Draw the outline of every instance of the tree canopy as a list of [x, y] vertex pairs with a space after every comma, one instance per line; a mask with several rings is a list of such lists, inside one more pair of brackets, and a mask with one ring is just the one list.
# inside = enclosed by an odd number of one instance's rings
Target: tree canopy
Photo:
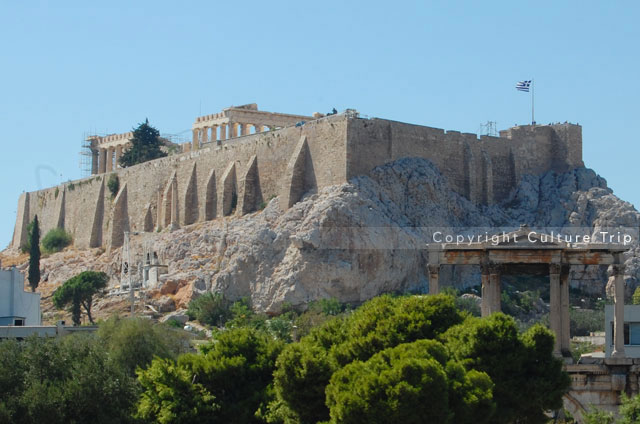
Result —
[[61, 309], [71, 303], [72, 318], [74, 325], [81, 325], [81, 309], [84, 308], [91, 323], [94, 323], [91, 313], [91, 306], [94, 294], [105, 287], [109, 277], [103, 272], [89, 271], [85, 271], [68, 280], [54, 292], [52, 299], [53, 303], [56, 308]]
[[[523, 334], [519, 334], [514, 320], [502, 314], [495, 314], [488, 318], [474, 318], [457, 310], [453, 298], [445, 295], [404, 297], [381, 296], [368, 302], [344, 319], [330, 321], [315, 329], [298, 343], [288, 345], [278, 359], [274, 379], [274, 387], [277, 398], [270, 406], [274, 422], [314, 423], [319, 421], [344, 422], [357, 422], [358, 416], [367, 416], [366, 422], [420, 422], [420, 412], [413, 416], [401, 415], [398, 405], [416, 393], [422, 393], [422, 402], [441, 408], [433, 422], [477, 422], [479, 416], [487, 418], [487, 422], [512, 422], [516, 416], [522, 422], [540, 423], [546, 410], [559, 408], [563, 394], [569, 388], [569, 379], [562, 369], [562, 362], [553, 356], [553, 334], [541, 326], [535, 326]], [[445, 352], [444, 357], [409, 346], [419, 341], [441, 342], [446, 349], [434, 349], [433, 352]], [[415, 403], [411, 409], [419, 412], [421, 403]], [[428, 384], [441, 388], [434, 391], [427, 389]], [[408, 396], [393, 398], [401, 391]]]
[[[177, 362], [160, 359], [154, 359], [149, 370], [139, 372], [139, 380], [144, 390], [138, 405], [137, 416], [148, 421], [160, 423], [171, 422], [192, 422], [196, 417], [200, 421], [247, 423], [258, 423], [263, 422], [259, 417], [271, 396], [272, 375], [276, 359], [282, 348], [283, 343], [275, 340], [265, 333], [249, 328], [231, 330], [221, 333], [215, 342], [203, 347], [201, 354], [187, 354], [180, 356]], [[201, 408], [202, 415], [193, 415], [194, 408]], [[176, 402], [180, 399], [190, 399], [186, 402]]]
[[134, 129], [130, 147], [120, 156], [120, 166], [127, 167], [162, 157], [168, 155], [160, 149], [161, 145], [159, 137], [160, 134], [158, 130], [149, 124], [146, 118], [144, 123], [140, 123], [137, 128]]
[[132, 422], [131, 418], [132, 399], [137, 397], [138, 391], [135, 380], [127, 375], [116, 362], [110, 360], [99, 339], [92, 336], [76, 335], [60, 338], [43, 338], [33, 337], [21, 342], [8, 340], [0, 342], [0, 422], [20, 424], [50, 423], [55, 424], [79, 424], [89, 422], [99, 424]]
[[109, 353], [111, 358], [119, 363], [131, 377], [135, 377], [137, 367], [147, 368], [155, 357], [161, 358], [176, 359], [180, 353], [186, 353], [188, 344], [183, 331], [168, 327], [164, 325], [156, 325], [150, 320], [142, 318], [122, 318], [118, 316], [114, 316], [99, 324], [98, 335], [103, 342], [103, 346]]
[[[333, 306], [329, 315], [297, 342], [288, 342], [271, 328], [280, 317], [258, 322], [253, 318], [239, 318], [249, 313], [245, 303], [236, 303], [226, 329], [214, 329], [213, 341], [200, 346], [198, 353], [186, 353], [185, 331], [135, 318], [112, 318], [102, 324], [94, 335], [72, 335], [52, 340], [30, 339], [21, 344], [0, 341], [0, 422], [135, 422], [158, 423], [211, 422], [304, 424], [377, 423], [539, 423], [548, 422], [543, 412], [560, 408], [562, 397], [570, 383], [559, 359], [553, 356], [554, 335], [540, 324], [520, 333], [514, 319], [500, 313], [479, 319], [457, 309], [453, 297], [443, 294], [432, 296], [380, 296], [345, 314]], [[79, 274], [53, 295], [58, 299], [82, 299], [83, 283], [93, 288], [91, 274]], [[629, 399], [620, 413], [634, 422], [640, 414], [640, 398]]]

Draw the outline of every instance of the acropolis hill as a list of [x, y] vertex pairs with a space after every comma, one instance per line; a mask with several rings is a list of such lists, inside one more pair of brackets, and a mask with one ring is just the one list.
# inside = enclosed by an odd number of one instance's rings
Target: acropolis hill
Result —
[[[193, 128], [193, 142], [183, 147], [180, 153], [127, 168], [120, 168], [117, 161], [129, 142], [132, 133], [90, 138], [93, 176], [46, 189], [22, 194], [19, 200], [12, 246], [17, 248], [26, 242], [28, 223], [38, 214], [43, 234], [57, 226], [72, 234], [75, 248], [103, 247], [111, 249], [122, 246], [125, 231], [149, 232], [175, 228], [232, 215], [241, 216], [260, 209], [271, 199], [278, 196], [281, 210], [287, 210], [309, 192], [318, 192], [324, 188], [345, 183], [357, 176], [369, 176], [376, 167], [404, 158], [422, 158], [431, 161], [448, 181], [454, 191], [476, 205], [492, 205], [506, 199], [524, 175], [541, 175], [549, 171], [560, 173], [583, 167], [581, 126], [571, 124], [518, 126], [500, 132], [500, 137], [481, 136], [381, 119], [363, 119], [354, 111], [328, 116], [305, 116], [259, 111], [256, 104], [226, 108], [221, 112], [196, 118]], [[105, 187], [111, 172], [119, 176], [119, 191], [113, 194]]]

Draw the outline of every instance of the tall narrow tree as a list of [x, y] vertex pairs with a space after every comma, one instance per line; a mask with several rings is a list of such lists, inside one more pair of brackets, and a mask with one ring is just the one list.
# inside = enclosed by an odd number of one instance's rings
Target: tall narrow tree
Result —
[[30, 241], [29, 251], [30, 255], [29, 262], [28, 277], [29, 285], [34, 293], [39, 284], [40, 278], [40, 258], [41, 254], [40, 249], [40, 232], [37, 214], [33, 221], [33, 228], [31, 233], [29, 243]]

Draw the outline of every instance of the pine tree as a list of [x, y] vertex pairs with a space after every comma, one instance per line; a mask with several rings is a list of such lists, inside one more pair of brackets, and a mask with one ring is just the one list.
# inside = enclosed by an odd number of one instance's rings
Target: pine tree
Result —
[[29, 251], [30, 255], [29, 264], [28, 277], [29, 285], [34, 293], [39, 284], [40, 278], [40, 258], [41, 254], [40, 249], [40, 232], [37, 214], [33, 221], [33, 228], [30, 237], [29, 244], [30, 242]]
[[125, 167], [132, 166], [144, 162], [166, 156], [168, 155], [160, 149], [161, 143], [159, 137], [159, 131], [155, 128], [149, 125], [147, 118], [145, 122], [140, 124], [137, 128], [133, 130], [133, 136], [130, 148], [121, 155], [120, 160], [120, 166]]

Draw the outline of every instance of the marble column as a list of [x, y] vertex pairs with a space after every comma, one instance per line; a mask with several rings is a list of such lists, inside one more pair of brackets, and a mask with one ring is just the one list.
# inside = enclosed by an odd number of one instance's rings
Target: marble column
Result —
[[242, 124], [242, 135], [250, 135], [251, 133], [250, 129], [251, 131], [252, 124]]
[[254, 125], [256, 134], [257, 133], [260, 133], [264, 131], [264, 129], [263, 125], [258, 124]]
[[121, 155], [122, 155], [123, 145], [117, 145], [115, 149], [115, 158], [114, 169], [118, 169], [116, 168], [118, 167]]
[[209, 127], [204, 127], [202, 130], [202, 142], [203, 144], [208, 142], [208, 137]]
[[[624, 264], [620, 263], [612, 264], [614, 281], [614, 348], [612, 353], [612, 357], [625, 357], [624, 338]], [[617, 254], [616, 262], [621, 262], [621, 255]]]
[[217, 131], [218, 125], [212, 125], [211, 130], [211, 142], [216, 142], [217, 145], [218, 143], [218, 138]]
[[98, 173], [99, 163], [99, 153], [98, 149], [91, 148], [91, 174], [93, 175]]
[[227, 139], [227, 124], [225, 123], [221, 124], [220, 125], [220, 140], [222, 141]]
[[98, 173], [101, 174], [106, 172], [107, 151], [103, 148], [99, 148], [99, 168]]
[[192, 140], [192, 150], [197, 150], [197, 146], [199, 145], [199, 129], [193, 129]]
[[190, 150], [194, 151], [199, 150], [200, 146], [201, 129], [195, 129], [194, 131], [194, 135], [192, 145], [192, 149]]
[[558, 263], [552, 263], [549, 265], [550, 287], [550, 309], [549, 318], [550, 328], [555, 335], [554, 351], [554, 355], [561, 356], [562, 321], [561, 300], [560, 274], [561, 270], [561, 265]]
[[237, 137], [237, 128], [238, 124], [233, 122], [229, 122], [229, 138], [233, 138]]
[[106, 172], [111, 172], [113, 169], [113, 165], [114, 147], [110, 147], [107, 149], [106, 168]]
[[493, 302], [492, 293], [492, 288], [490, 284], [489, 264], [482, 264], [481, 267], [481, 316], [486, 317], [490, 315]]
[[439, 294], [439, 274], [440, 266], [437, 264], [428, 264], [429, 278], [429, 294]]

